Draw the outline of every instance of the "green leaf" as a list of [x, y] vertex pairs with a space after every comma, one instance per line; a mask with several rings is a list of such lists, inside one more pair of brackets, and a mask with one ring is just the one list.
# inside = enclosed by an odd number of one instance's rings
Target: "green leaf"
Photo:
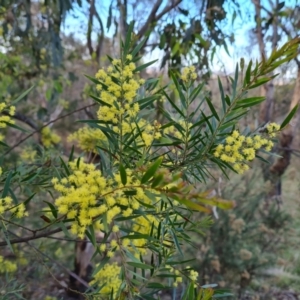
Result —
[[139, 72], [144, 69], [158, 61], [158, 59], [151, 61], [147, 63], [137, 67], [134, 71], [134, 73]]
[[67, 166], [61, 157], [59, 157], [63, 167], [65, 170], [67, 175], [69, 176], [71, 174], [68, 167]]
[[0, 225], [1, 229], [2, 229], [4, 234], [3, 235], [6, 242], [8, 246], [12, 253], [14, 253], [12, 246], [9, 239], [9, 235], [7, 231], [6, 227], [3, 221], [1, 220]]
[[94, 227], [93, 225], [90, 225], [89, 228], [90, 231], [86, 230], [86, 234], [88, 238], [93, 245], [94, 246], [96, 247], [97, 245], [95, 236]]
[[112, 6], [113, 2], [112, 1], [109, 7], [109, 10], [107, 20], [107, 24], [106, 26], [108, 32], [109, 30], [111, 25], [112, 17]]
[[192, 259], [187, 260], [173, 261], [168, 261], [167, 260], [166, 265], [172, 265], [170, 266], [177, 265], [188, 263], [195, 262], [196, 259], [194, 258]]
[[109, 260], [110, 258], [108, 257], [106, 257], [100, 261], [102, 262], [97, 266], [96, 267], [93, 271], [92, 275], [90, 276], [94, 277], [104, 266]]
[[133, 57], [135, 57], [146, 42], [148, 40], [148, 36], [145, 36], [143, 40], [135, 47], [131, 54], [132, 54]]
[[211, 198], [206, 198], [199, 196], [200, 197], [196, 197], [196, 198], [199, 202], [207, 205], [219, 207], [221, 209], [226, 210], [231, 209], [235, 207], [235, 202], [230, 200], [225, 200], [217, 197]]
[[226, 111], [226, 104], [225, 100], [224, 91], [222, 84], [222, 83], [219, 76], [218, 75], [218, 80], [219, 92], [220, 90], [222, 104], [223, 112], [224, 114]]
[[179, 97], [183, 107], [186, 109], [187, 108], [186, 105], [186, 100], [178, 81], [174, 73], [172, 72], [171, 71], [171, 76], [174, 83], [179, 94]]
[[185, 118], [184, 114], [183, 113], [176, 105], [167, 94], [165, 91], [163, 93], [166, 98], [168, 99], [168, 101], [177, 112], [184, 118]]
[[33, 193], [32, 195], [27, 198], [24, 202], [25, 207], [26, 206], [36, 194], [37, 193]]
[[94, 83], [96, 84], [100, 84], [101, 82], [97, 79], [88, 75], [84, 75], [84, 76]]
[[272, 79], [273, 75], [272, 77], [266, 77], [258, 79], [255, 83], [248, 87], [248, 89], [252, 89], [262, 85], [268, 82]]
[[73, 160], [74, 150], [74, 145], [72, 145], [72, 147], [69, 157], [69, 161], [68, 159], [69, 162]]
[[54, 216], [55, 219], [57, 219], [58, 213], [57, 215], [57, 210], [53, 204], [47, 201], [42, 201], [44, 202], [48, 205], [51, 211], [53, 216]]
[[265, 97], [251, 97], [249, 98], [248, 98], [237, 101], [237, 104], [235, 108], [241, 107], [245, 107], [257, 105], [258, 104], [265, 100]]
[[5, 143], [0, 141], [0, 145], [6, 147], [10, 147]]
[[251, 78], [251, 74], [252, 60], [250, 60], [249, 64], [246, 71], [244, 82], [244, 86], [247, 86], [245, 85], [249, 84]]
[[194, 88], [189, 98], [191, 103], [192, 102], [193, 102], [196, 97], [198, 96], [202, 89], [204, 85], [204, 83], [201, 83], [203, 84], [199, 84], [195, 89]]
[[272, 163], [268, 160], [267, 160], [260, 156], [256, 154], [255, 157], [262, 161], [263, 162], [270, 165]]
[[123, 185], [125, 186], [127, 182], [127, 176], [126, 171], [123, 165], [121, 163], [119, 168], [121, 180]]
[[72, 238], [72, 237], [67, 228], [65, 224], [63, 223], [65, 222], [59, 222], [58, 224], [59, 226], [62, 230], [66, 237], [71, 238]]
[[24, 92], [14, 100], [13, 100], [11, 104], [14, 105], [22, 99], [29, 93], [31, 92], [31, 90], [35, 87], [33, 84], [33, 86], [29, 88], [29, 89]]
[[125, 45], [124, 43], [123, 49], [125, 57], [126, 57], [126, 56], [129, 51], [129, 50], [131, 39], [132, 34], [134, 26], [134, 21], [131, 21], [128, 27], [126, 36], [125, 41]]
[[136, 233], [138, 234], [132, 234], [125, 236], [121, 237], [123, 238], [132, 239], [141, 239], [156, 240], [152, 238], [149, 235], [145, 234], [140, 234]]
[[160, 183], [162, 183], [164, 177], [163, 174], [159, 174], [158, 176], [155, 176], [151, 185], [152, 188], [154, 188], [160, 185]]
[[238, 81], [238, 77], [239, 69], [238, 62], [236, 65], [235, 76], [234, 80], [232, 84], [232, 98], [235, 98], [237, 85]]
[[2, 198], [6, 197], [8, 193], [10, 185], [11, 180], [13, 175], [12, 171], [10, 171], [6, 179], [4, 187], [2, 193]]
[[176, 196], [172, 195], [168, 195], [172, 198], [173, 198], [180, 203], [191, 209], [207, 213], [211, 213], [211, 209], [205, 207], [195, 203], [190, 200], [184, 199], [181, 197]]
[[141, 180], [142, 185], [143, 184], [149, 181], [150, 178], [152, 178], [162, 162], [163, 158], [159, 158], [152, 164], [151, 165], [147, 171], [146, 171]]
[[165, 34], [161, 34], [160, 39], [159, 48], [162, 49], [165, 47], [166, 41], [166, 35]]
[[17, 129], [25, 133], [28, 133], [29, 131], [22, 128], [14, 124], [7, 122], [4, 121], [3, 123], [7, 124], [7, 126]]
[[102, 100], [98, 97], [91, 95], [89, 96], [92, 98], [97, 102], [105, 106], [111, 107], [113, 105], [106, 103], [106, 102]]
[[218, 121], [220, 121], [219, 117], [212, 103], [208, 97], [205, 97], [207, 103], [212, 113]]
[[153, 269], [153, 266], [141, 263], [133, 262], [127, 262], [128, 265], [141, 269]]
[[147, 288], [158, 289], [164, 289], [167, 287], [162, 284], [157, 282], [151, 282], [147, 284]]
[[127, 196], [135, 196], [137, 194], [136, 190], [126, 190], [128, 191], [124, 191], [124, 194]]
[[280, 129], [282, 129], [288, 124], [295, 114], [298, 108], [299, 104], [297, 104], [290, 112], [283, 122], [282, 123], [280, 127]]

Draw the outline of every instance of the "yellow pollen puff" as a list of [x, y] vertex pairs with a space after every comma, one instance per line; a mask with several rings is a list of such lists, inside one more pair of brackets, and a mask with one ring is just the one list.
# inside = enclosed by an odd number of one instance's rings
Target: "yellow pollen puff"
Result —
[[234, 138], [238, 138], [240, 134], [239, 133], [237, 130], [234, 130], [232, 134], [233, 139]]
[[112, 229], [112, 231], [116, 233], [117, 232], [119, 232], [119, 227], [116, 225], [114, 225]]
[[255, 135], [254, 137], [247, 137], [242, 135], [236, 130], [234, 130], [231, 135], [225, 139], [226, 144], [219, 144], [215, 149], [214, 156], [220, 159], [225, 162], [233, 164], [233, 168], [237, 173], [241, 174], [245, 171], [249, 169], [247, 162], [254, 160], [256, 155], [256, 151], [263, 147], [269, 152], [273, 146], [273, 142], [265, 138], [263, 138], [259, 135]]
[[106, 244], [101, 244], [99, 248], [100, 250], [100, 251], [104, 252], [106, 249]]

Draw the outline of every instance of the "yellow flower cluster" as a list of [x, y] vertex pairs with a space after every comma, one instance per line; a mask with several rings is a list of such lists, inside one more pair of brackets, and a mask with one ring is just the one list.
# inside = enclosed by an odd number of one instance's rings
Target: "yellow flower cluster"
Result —
[[[1, 115], [0, 118], [0, 128], [6, 128], [7, 126], [7, 124], [13, 124], [16, 122], [10, 117], [13, 116], [15, 113], [15, 106], [10, 106], [4, 102], [3, 102], [1, 103], [0, 104], [0, 113], [4, 111], [4, 110], [8, 112], [8, 115]], [[0, 135], [0, 141], [3, 141], [4, 137], [3, 135]]]
[[248, 251], [250, 250], [245, 249], [241, 249], [239, 253], [240, 254], [240, 258], [244, 261], [246, 260], [250, 260], [251, 259], [253, 255], [252, 252]]
[[177, 287], [179, 283], [182, 283], [182, 277], [180, 276], [180, 272], [171, 267], [166, 267], [168, 268], [170, 273], [176, 275], [176, 277], [173, 283], [173, 286], [176, 287]]
[[3, 102], [1, 103], [0, 104], [0, 112], [7, 110], [9, 115], [10, 116], [0, 116], [0, 128], [4, 128], [7, 127], [7, 123], [15, 124], [14, 120], [11, 119], [11, 115], [12, 117], [15, 113], [15, 106], [10, 106]]
[[57, 297], [52, 296], [54, 297], [48, 295], [46, 296], [45, 296], [44, 300], [57, 300]]
[[95, 274], [94, 278], [91, 282], [91, 284], [99, 284], [97, 285], [102, 286], [104, 287], [100, 290], [100, 294], [109, 295], [113, 289], [114, 294], [113, 298], [114, 297], [118, 291], [122, 282], [120, 278], [121, 270], [121, 268], [116, 264], [118, 263], [115, 263], [111, 264], [107, 264]]
[[37, 151], [32, 149], [32, 147], [26, 147], [21, 151], [20, 156], [23, 161], [30, 162], [34, 161], [36, 157], [37, 153]]
[[135, 73], [136, 65], [131, 61], [132, 57], [131, 55], [127, 55], [125, 63], [118, 59], [113, 59], [112, 66], [108, 66], [107, 70], [101, 69], [97, 72], [96, 77], [100, 82], [96, 87], [100, 94], [101, 101], [107, 102], [108, 106], [102, 105], [97, 112], [98, 119], [112, 124], [113, 131], [121, 135], [129, 134], [135, 134], [138, 132], [142, 132], [142, 136], [137, 137], [136, 143], [148, 147], [152, 144], [154, 139], [159, 139], [161, 136], [160, 129], [160, 125], [156, 120], [153, 125], [141, 118], [137, 120], [137, 116], [140, 110], [140, 106], [135, 100], [139, 88], [145, 81], [136, 77]]
[[174, 126], [173, 125], [165, 128], [163, 129], [163, 133], [166, 135], [171, 135], [183, 141], [187, 140], [188, 141], [191, 137], [191, 133], [190, 131], [193, 124], [184, 120], [179, 120], [178, 123], [183, 129], [183, 132], [181, 132]]
[[107, 141], [107, 139], [103, 132], [99, 129], [97, 128], [83, 127], [69, 136], [68, 139], [69, 142], [74, 141], [76, 141], [81, 149], [85, 151], [92, 151], [96, 152], [96, 146], [101, 146], [102, 143]]
[[[133, 231], [142, 234], [150, 234], [151, 230], [151, 228], [154, 224], [154, 228], [158, 228], [159, 222], [157, 218], [151, 215], [147, 215], [145, 216], [141, 216], [137, 218], [136, 217], [136, 222], [133, 226]], [[138, 248], [140, 254], [146, 254], [147, 250], [148, 249], [142, 248], [146, 245], [147, 241], [146, 239], [134, 239], [132, 242], [134, 246]], [[139, 255], [139, 252], [134, 254]]]
[[28, 216], [28, 212], [26, 212], [26, 209], [24, 204], [22, 203], [18, 205], [14, 205], [11, 197], [7, 196], [8, 197], [0, 198], [0, 215], [6, 212], [6, 211], [10, 211], [12, 214], [12, 216], [14, 216], [18, 218], [21, 218], [25, 216]]
[[198, 272], [194, 271], [195, 270], [190, 270], [189, 275], [190, 280], [195, 281], [197, 281], [198, 275], [199, 275]]
[[0, 263], [1, 267], [0, 269], [0, 273], [4, 274], [5, 273], [12, 273], [16, 271], [17, 269], [17, 264], [14, 263], [8, 260], [5, 260], [3, 256], [0, 256]]
[[69, 107], [69, 102], [67, 100], [63, 99], [59, 99], [58, 104], [62, 106], [64, 109], [68, 109]]
[[195, 67], [193, 66], [189, 66], [191, 67], [186, 67], [184, 68], [182, 73], [181, 78], [184, 82], [189, 82], [191, 80], [195, 80], [197, 77], [197, 75], [195, 71]]
[[[105, 214], [108, 226], [112, 224], [113, 220], [117, 215], [130, 216], [132, 212], [140, 207], [139, 201], [150, 204], [151, 200], [145, 195], [144, 191], [140, 186], [140, 181], [134, 177], [131, 170], [126, 170], [127, 176], [127, 183], [124, 187], [119, 173], [114, 174], [113, 178], [108, 179], [103, 176], [99, 170], [97, 170], [93, 164], [88, 164], [81, 161], [79, 163], [75, 162], [70, 162], [69, 164], [72, 174], [60, 180], [57, 178], [52, 178], [53, 187], [62, 194], [55, 202], [60, 214], [64, 214], [70, 219], [74, 219], [70, 231], [82, 238], [88, 225], [94, 224], [97, 229], [104, 231], [104, 225], [101, 221], [95, 219]], [[127, 189], [132, 190], [133, 185], [137, 195], [130, 197], [123, 194]], [[113, 227], [114, 232], [118, 231], [118, 227]]]
[[266, 128], [268, 133], [270, 137], [275, 137], [276, 133], [280, 130], [280, 125], [276, 123], [272, 122], [274, 123], [269, 123]]
[[242, 135], [235, 129], [232, 134], [226, 138], [226, 144], [220, 144], [215, 148], [214, 156], [221, 159], [222, 161], [233, 164], [234, 170], [241, 174], [245, 171], [249, 169], [249, 167], [245, 162], [251, 161], [255, 158], [256, 152], [259, 149], [263, 147], [269, 152], [273, 146], [273, 142], [265, 138], [263, 138], [259, 135], [255, 135], [254, 137], [247, 137]]
[[60, 142], [61, 138], [56, 134], [52, 132], [51, 131], [49, 127], [46, 127], [42, 129], [41, 134], [41, 138], [42, 142], [45, 147], [49, 147], [53, 144], [56, 144]]

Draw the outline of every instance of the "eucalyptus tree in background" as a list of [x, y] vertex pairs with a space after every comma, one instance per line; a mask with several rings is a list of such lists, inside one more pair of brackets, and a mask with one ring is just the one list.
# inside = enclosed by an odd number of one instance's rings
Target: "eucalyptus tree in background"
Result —
[[[255, 19], [256, 23], [255, 32], [261, 56], [264, 60], [269, 51], [274, 51], [278, 46], [278, 44], [297, 37], [299, 33], [300, 24], [299, 13], [300, 8], [296, 0], [296, 5], [293, 3], [288, 6], [285, 1], [281, 1], [277, 0], [265, 2], [258, 0], [252, 0], [255, 10]], [[299, 124], [299, 111], [292, 123], [281, 132], [279, 145], [276, 152], [282, 157], [274, 159], [270, 167], [263, 166], [263, 173], [266, 181], [270, 180], [272, 187], [268, 193], [267, 200], [274, 199], [280, 202], [281, 190], [281, 177], [289, 165], [292, 152], [292, 145], [293, 139], [297, 131], [297, 124]], [[274, 81], [270, 81], [262, 86], [262, 96], [266, 96], [266, 101], [261, 104], [259, 119], [260, 124], [268, 123], [272, 118], [275, 93]], [[297, 110], [300, 100], [300, 64], [299, 55], [293, 58], [298, 70], [293, 95], [290, 104], [289, 113]], [[272, 76], [273, 72], [268, 75]]]

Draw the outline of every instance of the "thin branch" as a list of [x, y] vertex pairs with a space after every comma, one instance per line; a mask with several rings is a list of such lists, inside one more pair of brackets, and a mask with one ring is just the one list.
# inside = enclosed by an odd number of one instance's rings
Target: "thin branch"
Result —
[[[57, 265], [61, 268], [65, 270], [69, 275], [73, 277], [77, 280], [83, 285], [88, 288], [90, 288], [89, 284], [84, 280], [71, 271], [60, 263], [46, 254], [44, 253], [34, 246], [27, 241], [25, 242], [38, 253], [45, 257]], [[15, 233], [9, 231], [9, 233], [19, 238]], [[83, 294], [79, 292], [68, 288], [66, 288], [74, 292], [81, 294]], [[56, 279], [55, 277], [48, 268], [47, 268], [50, 273], [54, 279]], [[62, 285], [64, 288], [66, 287]]]
[[164, 9], [157, 15], [156, 14], [159, 8], [163, 1], [161, 0], [157, 0], [157, 1], [153, 7], [151, 12], [150, 13], [146, 22], [144, 25], [137, 34], [140, 39], [147, 31], [150, 25], [154, 22], [156, 22], [162, 18], [163, 16], [176, 7], [183, 1], [181, 0], [172, 1], [172, 3], [168, 5], [166, 5]]
[[57, 119], [52, 120], [48, 122], [38, 129], [29, 134], [25, 137], [19, 141], [4, 153], [3, 156], [7, 155], [9, 153], [15, 148], [21, 144], [29, 138], [35, 134], [39, 132], [44, 128], [51, 124], [56, 122], [57, 121], [73, 114], [80, 111], [84, 110], [89, 107], [95, 106], [97, 104], [95, 103], [88, 105], [78, 109], [66, 114], [56, 118]]
[[88, 25], [87, 40], [87, 44], [89, 51], [90, 55], [92, 56], [94, 52], [94, 50], [92, 46], [92, 40], [91, 36], [93, 24], [93, 19], [95, 8], [95, 0], [92, 0], [87, 2], [91, 3], [90, 4], [89, 18]]
[[13, 115], [12, 116], [7, 112], [3, 111], [2, 114], [8, 116], [9, 116], [26, 124], [32, 128], [36, 130], [38, 129], [37, 125], [29, 118], [22, 114], [17, 112]]
[[177, 0], [173, 2], [170, 5], [165, 7], [163, 11], [156, 16], [155, 21], [158, 21], [160, 19], [166, 14], [174, 8], [178, 6], [182, 1], [183, 0]]
[[286, 147], [276, 147], [280, 150], [287, 150], [288, 151], [300, 153], [300, 150], [292, 148]]
[[[180, 0], [172, 1], [172, 3], [168, 5], [166, 5], [162, 12], [157, 15], [156, 14], [157, 11], [162, 2], [163, 1], [158, 0], [151, 11], [147, 20], [143, 27], [140, 30], [137, 35], [137, 36], [139, 39], [143, 37], [144, 36], [151, 25], [159, 20], [166, 14], [174, 8], [178, 6], [182, 1], [183, 0]], [[140, 50], [142, 52], [144, 48], [148, 46], [147, 44], [149, 37], [148, 35], [144, 44]], [[157, 7], [158, 3], [160, 5]]]
[[138, 34], [139, 39], [140, 38], [144, 35], [151, 24], [152, 23], [154, 22], [156, 18], [156, 14], [159, 8], [162, 4], [163, 1], [161, 0], [157, 0], [152, 9], [147, 19], [147, 20], [144, 25], [140, 30]]
[[[279, 24], [279, 26], [288, 37], [288, 38], [292, 39], [291, 33], [281, 21]], [[269, 17], [273, 17], [273, 13], [264, 6], [260, 5], [260, 9], [264, 10], [268, 15]], [[297, 57], [297, 55], [294, 59], [298, 67], [299, 69], [300, 67], [300, 61]], [[296, 36], [297, 38], [297, 35]]]
[[86, 108], [84, 110], [87, 116], [92, 120], [96, 119], [95, 118], [91, 112]]
[[12, 221], [5, 219], [1, 217], [0, 216], [0, 220], [6, 223], [8, 223], [16, 226], [20, 228], [24, 228], [23, 229], [31, 232], [34, 233], [34, 230], [31, 229], [24, 226], [20, 224], [18, 224]]
[[258, 41], [260, 51], [263, 61], [266, 57], [266, 55], [264, 45], [264, 36], [262, 26], [261, 7], [260, 0], [252, 0], [253, 3], [255, 7], [256, 21], [256, 33]]
[[[21, 237], [10, 240], [10, 244], [25, 243], [26, 243], [29, 241], [41, 238], [47, 237], [56, 233], [62, 232], [62, 229], [60, 228], [56, 228], [58, 229], [50, 230], [52, 231], [43, 232], [39, 234], [35, 234], [35, 235], [22, 238]], [[1, 242], [0, 243], [0, 247], [5, 246], [7, 246], [7, 242], [5, 241]], [[72, 227], [70, 226], [65, 227], [68, 229], [69, 229]]]
[[98, 21], [101, 29], [101, 34], [99, 34], [98, 41], [98, 43], [96, 47], [96, 54], [98, 62], [99, 62], [100, 57], [104, 39], [104, 28], [102, 20], [96, 8], [96, 6], [94, 10], [94, 15]]
[[[291, 37], [292, 39], [291, 34], [287, 28], [286, 29], [285, 25], [280, 23], [279, 25], [280, 27], [290, 39]], [[300, 69], [300, 61], [297, 56], [294, 58], [295, 63], [296, 62], [298, 69]]]
[[[47, 238], [51, 239], [64, 241], [77, 242], [82, 242], [82, 239], [74, 239], [66, 238], [56, 237], [50, 236]], [[103, 239], [100, 240], [96, 239], [95, 242], [99, 244], [104, 244]], [[86, 243], [93, 243], [89, 240], [85, 240]], [[105, 243], [105, 244], [109, 244], [110, 242], [108, 241], [106, 242]]]

